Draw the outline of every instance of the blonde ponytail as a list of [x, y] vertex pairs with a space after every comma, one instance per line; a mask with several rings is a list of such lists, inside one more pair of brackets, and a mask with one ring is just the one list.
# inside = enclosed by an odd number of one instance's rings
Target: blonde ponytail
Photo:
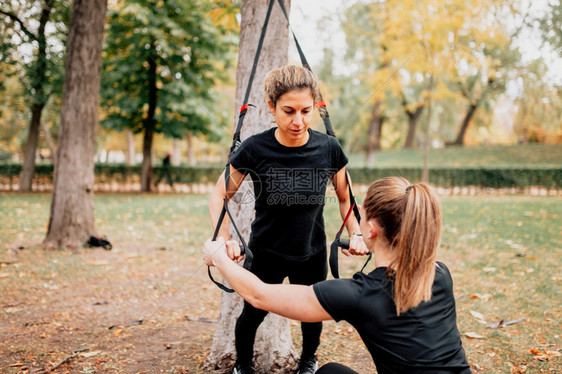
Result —
[[435, 275], [435, 263], [437, 250], [440, 241], [441, 225], [441, 216], [439, 203], [428, 185], [422, 183], [411, 185], [406, 179], [397, 177], [388, 177], [375, 182], [370, 186], [363, 204], [368, 219], [376, 219], [395, 254], [394, 258], [387, 271], [394, 276], [394, 297], [397, 315], [417, 306], [423, 301], [428, 301], [431, 297], [431, 291]]

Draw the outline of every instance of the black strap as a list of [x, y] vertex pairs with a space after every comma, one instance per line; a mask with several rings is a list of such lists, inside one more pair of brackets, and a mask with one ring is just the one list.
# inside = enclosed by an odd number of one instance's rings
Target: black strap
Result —
[[269, 21], [273, 8], [274, 0], [270, 0], [268, 8], [262, 29], [255, 54], [252, 68], [249, 79], [244, 98], [243, 103], [241, 107], [237, 125], [233, 137], [233, 142], [230, 151], [230, 155], [232, 155], [241, 143], [240, 139], [243, 122], [249, 105], [248, 102], [253, 82], [258, 64], [260, 55]]
[[[253, 254], [246, 244], [232, 217], [228, 207], [228, 187], [230, 176], [230, 159], [236, 151], [241, 143], [241, 131], [244, 119], [249, 105], [248, 101], [260, 56], [262, 47], [273, 6], [275, 0], [270, 0], [269, 4], [256, 51], [253, 64], [245, 94], [242, 107], [241, 107], [237, 125], [234, 132], [232, 144], [229, 153], [229, 158], [225, 170], [225, 187], [226, 195], [223, 202], [223, 207], [215, 228], [214, 234], [212, 240], [216, 240], [219, 231], [225, 216], [227, 213], [241, 243], [241, 254], [245, 254], [244, 268], [250, 270], [253, 258]], [[233, 293], [233, 290], [216, 281], [212, 275], [210, 267], [208, 267], [208, 274], [211, 280], [222, 290], [229, 293]]]
[[[335, 279], [339, 278], [339, 261], [338, 259], [340, 243], [341, 236], [348, 220], [352, 212], [353, 212], [358, 222], [360, 222], [360, 216], [359, 209], [352, 191], [349, 174], [346, 170], [346, 181], [350, 198], [350, 207], [342, 224], [339, 230], [336, 234], [335, 238], [330, 247], [329, 265], [332, 275]], [[368, 257], [365, 263], [361, 269], [361, 273], [363, 271], [372, 257], [372, 253], [369, 251]]]

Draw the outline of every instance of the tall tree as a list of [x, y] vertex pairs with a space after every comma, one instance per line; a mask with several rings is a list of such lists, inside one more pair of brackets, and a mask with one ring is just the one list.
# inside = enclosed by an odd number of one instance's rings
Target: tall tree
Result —
[[[242, 140], [271, 127], [271, 116], [264, 102], [263, 81], [267, 71], [288, 64], [288, 25], [277, 3], [275, 4], [271, 16], [248, 102], [256, 106], [250, 108], [246, 116], [242, 133]], [[263, 373], [286, 373], [296, 366], [296, 353], [292, 345], [288, 320], [273, 314], [269, 314], [258, 330], [255, 347], [255, 355], [259, 371]], [[241, 0], [240, 42], [238, 64], [236, 76], [237, 85], [236, 92], [236, 109], [241, 107], [253, 64], [253, 60], [265, 17], [269, 0]], [[235, 294], [224, 294], [222, 298], [219, 321], [210, 352], [205, 364], [206, 369], [224, 369], [232, 365], [235, 359], [234, 330], [236, 320], [242, 309], [242, 300]], [[252, 204], [231, 202], [231, 209], [234, 219], [246, 238], [249, 238], [250, 225], [254, 217]], [[244, 183], [238, 194], [243, 195], [250, 187]], [[290, 1], [284, 0], [285, 7], [289, 9]]]
[[98, 119], [98, 102], [100, 82], [102, 38], [107, 0], [74, 0], [67, 44], [63, 100], [61, 112], [61, 128], [54, 180], [52, 204], [47, 235], [43, 245], [47, 248], [57, 248], [74, 249], [85, 242], [90, 235], [95, 235], [93, 208], [95, 136]]
[[[485, 80], [489, 71], [493, 74], [490, 88], [498, 91], [501, 86], [498, 72], [495, 57], [478, 58], [486, 47], [491, 51], [498, 46], [503, 49], [506, 41], [505, 32], [502, 28], [501, 17], [496, 17], [498, 10], [505, 7], [505, 3], [495, 0], [466, 1], [454, 0], [449, 1], [427, 0], [420, 1], [406, 0], [387, 0], [355, 3], [346, 13], [350, 16], [348, 20], [360, 20], [356, 23], [348, 22], [342, 24], [354, 49], [351, 61], [357, 68], [357, 75], [368, 85], [373, 104], [370, 118], [365, 117], [364, 127], [369, 126], [369, 138], [373, 143], [367, 150], [374, 150], [378, 133], [382, 134], [379, 127], [383, 118], [386, 128], [390, 127], [401, 130], [404, 147], [413, 148], [420, 136], [416, 135], [422, 115], [428, 104], [427, 97], [430, 93], [435, 103], [459, 94], [459, 85], [450, 85], [451, 80], [466, 83], [466, 77], [475, 75], [477, 70]], [[482, 100], [491, 100], [492, 95], [486, 94]], [[403, 112], [398, 116], [397, 107]], [[406, 125], [398, 125], [406, 119]], [[433, 70], [435, 66], [439, 66], [438, 70]], [[385, 95], [379, 93], [384, 89]]]
[[51, 95], [58, 92], [58, 88], [62, 85], [62, 66], [64, 38], [69, 15], [69, 8], [66, 0], [39, 0], [26, 2], [14, 1], [3, 1], [0, 10], [0, 19], [3, 24], [3, 31], [0, 42], [3, 46], [0, 53], [0, 58], [10, 63], [18, 66], [17, 72], [25, 88], [25, 94], [29, 107], [30, 118], [27, 138], [23, 149], [24, 161], [20, 175], [19, 190], [25, 192], [31, 190], [35, 166], [35, 157], [38, 143], [43, 111]]
[[211, 119], [205, 107], [212, 108], [212, 86], [227, 68], [230, 61], [229, 52], [234, 40], [221, 27], [212, 25], [212, 19], [207, 15], [214, 3], [201, 0], [182, 1], [178, 0], [125, 0], [117, 4], [117, 8], [109, 10], [107, 35], [104, 53], [104, 73], [102, 77], [102, 96], [107, 115], [102, 124], [107, 127], [119, 130], [130, 128], [136, 133], [143, 133], [143, 156], [141, 186], [142, 191], [150, 191], [152, 182], [152, 151], [154, 134], [160, 132], [175, 138], [184, 138], [187, 130], [194, 134], [208, 133]]

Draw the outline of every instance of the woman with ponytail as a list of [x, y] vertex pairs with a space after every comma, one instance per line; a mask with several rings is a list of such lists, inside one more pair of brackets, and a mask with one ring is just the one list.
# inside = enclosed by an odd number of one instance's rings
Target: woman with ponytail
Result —
[[[452, 279], [448, 269], [443, 263], [436, 261], [436, 254], [440, 239], [441, 217], [439, 202], [429, 187], [422, 183], [411, 185], [405, 178], [390, 177], [374, 182], [369, 188], [360, 210], [361, 218], [360, 227], [364, 242], [375, 257], [375, 269], [368, 274], [356, 273], [352, 279], [341, 279], [324, 281], [311, 286], [263, 283], [251, 273], [236, 265], [227, 255], [225, 248], [231, 251], [239, 244], [233, 241], [208, 241], [205, 245], [205, 257], [208, 265], [216, 266], [235, 290], [248, 302], [258, 308], [300, 321], [313, 322], [333, 319], [337, 321], [345, 320], [355, 327], [372, 356], [378, 373], [470, 373], [457, 325]], [[351, 369], [335, 362], [321, 367], [316, 373], [357, 373]], [[357, 240], [354, 235], [350, 240]]]

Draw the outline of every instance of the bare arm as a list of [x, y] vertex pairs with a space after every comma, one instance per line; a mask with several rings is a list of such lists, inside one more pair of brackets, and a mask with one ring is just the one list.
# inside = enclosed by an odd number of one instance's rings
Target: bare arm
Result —
[[216, 266], [236, 292], [252, 305], [257, 308], [275, 313], [288, 318], [305, 322], [316, 322], [333, 319], [320, 304], [312, 287], [310, 286], [283, 284], [267, 284], [263, 282], [253, 274], [233, 262], [226, 254], [226, 250], [236, 251], [226, 247], [238, 246], [237, 242], [231, 241], [225, 242], [221, 237], [216, 241], [206, 241], [204, 251], [204, 257], [208, 266]]
[[[334, 175], [333, 180], [337, 197], [339, 202], [340, 214], [343, 220], [346, 216], [349, 210], [351, 204], [349, 191], [346, 176], [346, 170], [344, 166], [339, 172]], [[352, 236], [352, 234], [361, 234], [359, 223], [353, 213], [349, 217], [346, 224], [346, 228], [350, 237], [350, 250], [342, 250], [343, 253], [348, 256], [351, 254], [358, 255], [364, 255], [368, 253], [368, 250], [361, 237]]]
[[[213, 231], [216, 227], [223, 207], [223, 202], [226, 195], [225, 172], [223, 172], [217, 182], [210, 195], [209, 202], [209, 210]], [[228, 199], [230, 199], [236, 192], [244, 179], [244, 175], [231, 166], [230, 167], [230, 175], [228, 189]], [[218, 233], [218, 236], [225, 238], [230, 238], [229, 229], [229, 219], [228, 215], [225, 215]], [[239, 254], [234, 257], [239, 261], [242, 259]]]

